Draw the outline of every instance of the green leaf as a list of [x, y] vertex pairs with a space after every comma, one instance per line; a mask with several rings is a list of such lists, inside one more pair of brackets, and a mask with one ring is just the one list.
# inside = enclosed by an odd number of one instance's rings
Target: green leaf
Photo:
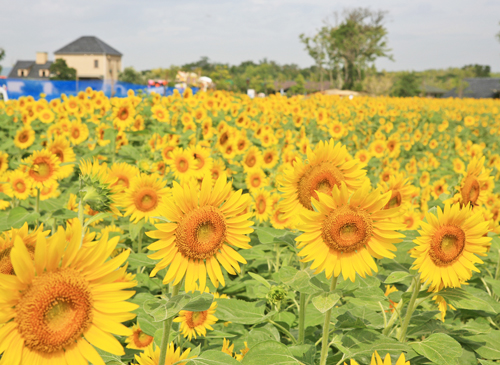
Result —
[[264, 315], [265, 306], [256, 306], [254, 302], [248, 302], [236, 299], [218, 299], [217, 304], [217, 317], [221, 320], [241, 324], [255, 324], [260, 323], [267, 319]]
[[455, 307], [455, 308], [473, 310], [480, 310], [488, 312], [496, 313], [493, 307], [487, 302], [477, 297], [470, 294], [463, 289], [459, 288], [448, 288], [439, 292], [439, 295], [443, 297], [447, 302]]
[[153, 337], [155, 333], [158, 329], [162, 328], [162, 322], [155, 322], [151, 320], [151, 317], [143, 315], [142, 313], [139, 313], [137, 319], [139, 326], [143, 332]]
[[141, 159], [141, 156], [138, 150], [129, 144], [130, 145], [127, 145], [121, 146], [120, 151], [119, 149], [118, 155], [125, 157], [127, 157], [133, 160], [137, 161]]
[[457, 362], [457, 358], [461, 356], [463, 351], [461, 345], [451, 337], [443, 333], [433, 333], [423, 341], [411, 343], [411, 347], [419, 354], [427, 358], [435, 363], [446, 365], [455, 365]]
[[130, 223], [129, 226], [129, 234], [131, 239], [134, 240], [138, 237], [139, 232], [140, 232], [144, 225], [144, 221], [142, 220], [138, 223]]
[[59, 209], [52, 211], [51, 216], [56, 218], [63, 219], [70, 219], [78, 217], [78, 213], [65, 208], [61, 208], [63, 209]]
[[324, 313], [330, 309], [339, 301], [340, 297], [337, 293], [322, 293], [312, 299], [312, 302], [316, 309], [322, 313]]
[[241, 365], [238, 361], [227, 354], [220, 351], [212, 350], [203, 352], [199, 357], [190, 360], [186, 365]]
[[282, 237], [288, 233], [286, 230], [280, 230], [268, 227], [257, 227], [256, 226], [255, 231], [256, 232], [260, 242], [265, 244], [269, 243], [273, 243], [275, 240], [275, 238]]
[[383, 284], [390, 284], [400, 282], [404, 280], [406, 278], [413, 275], [410, 274], [410, 273], [402, 271], [398, 271], [391, 273], [386, 279]]
[[154, 318], [154, 322], [160, 322], [166, 320], [168, 312], [167, 309], [167, 300], [161, 298], [154, 298], [156, 299], [146, 300], [143, 304], [143, 308], [145, 312], [149, 315]]
[[207, 293], [202, 293], [201, 295], [193, 296], [187, 304], [182, 308], [183, 310], [192, 311], [204, 311], [209, 309], [214, 299], [214, 295]]
[[120, 364], [126, 365], [123, 361], [122, 363], [120, 356], [115, 355], [102, 350], [96, 347], [95, 348], [100, 356], [104, 362], [104, 363], [112, 365], [116, 364]]
[[264, 341], [252, 347], [245, 356], [240, 364], [247, 365], [273, 365], [277, 364], [284, 365], [290, 365], [301, 364], [298, 360], [294, 358], [292, 354], [284, 344], [274, 341]]
[[156, 265], [157, 261], [148, 258], [147, 254], [143, 253], [137, 253], [131, 252], [128, 259], [129, 265], [130, 263], [130, 268], [144, 267], [151, 267]]
[[249, 275], [256, 280], [264, 285], [269, 289], [271, 289], [271, 284], [269, 284], [269, 282], [261, 276], [257, 274], [250, 272], [248, 272]]
[[467, 344], [470, 347], [478, 354], [482, 357], [489, 360], [500, 360], [500, 332], [498, 329], [487, 334], [483, 334], [472, 336], [467, 336], [463, 338], [468, 341]]
[[9, 214], [7, 220], [7, 226], [10, 228], [20, 228], [26, 223], [32, 223], [36, 221], [40, 216], [40, 214], [35, 212], [28, 212], [25, 208], [21, 207], [17, 207], [12, 209]]
[[84, 230], [91, 224], [96, 221], [102, 219], [104, 219], [111, 216], [113, 214], [109, 213], [105, 213], [101, 212], [103, 213], [99, 213], [91, 217], [85, 222], [84, 226]]

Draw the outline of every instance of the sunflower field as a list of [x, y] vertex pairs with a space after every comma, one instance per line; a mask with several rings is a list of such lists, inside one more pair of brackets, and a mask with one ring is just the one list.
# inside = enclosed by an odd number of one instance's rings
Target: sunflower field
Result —
[[167, 97], [129, 93], [127, 98], [107, 98], [103, 93], [91, 90], [53, 100], [23, 98], [0, 103], [0, 365], [81, 365], [85, 364], [194, 365], [246, 365], [299, 364], [312, 365], [497, 364], [500, 360], [500, 186], [494, 182], [500, 177], [500, 102], [496, 100], [361, 97], [350, 99], [318, 94], [286, 98], [278, 95], [255, 99], [222, 91], [192, 94], [191, 89]]

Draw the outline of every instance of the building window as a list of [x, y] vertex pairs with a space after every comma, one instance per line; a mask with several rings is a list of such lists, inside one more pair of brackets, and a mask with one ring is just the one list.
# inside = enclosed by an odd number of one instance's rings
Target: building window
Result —
[[98, 68], [99, 67], [98, 63], [99, 65], [99, 61], [98, 60], [94, 60], [94, 68]]
[[49, 75], [49, 70], [41, 69], [43, 70], [39, 70], [39, 76], [42, 77], [48, 77]]
[[19, 69], [18, 72], [18, 76], [20, 77], [24, 77], [28, 75], [28, 74], [27, 70], [23, 69]]

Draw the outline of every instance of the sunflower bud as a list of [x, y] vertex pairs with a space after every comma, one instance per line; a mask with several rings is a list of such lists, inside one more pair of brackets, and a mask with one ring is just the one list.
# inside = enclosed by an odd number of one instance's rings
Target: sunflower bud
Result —
[[281, 303], [287, 296], [288, 292], [285, 288], [286, 287], [279, 285], [281, 286], [272, 286], [270, 290], [268, 291], [267, 295], [267, 299], [270, 303], [274, 304], [279, 310]]

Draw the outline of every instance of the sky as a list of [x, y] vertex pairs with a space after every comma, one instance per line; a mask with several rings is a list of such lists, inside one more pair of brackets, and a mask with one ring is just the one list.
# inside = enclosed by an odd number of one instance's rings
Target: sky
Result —
[[122, 67], [133, 66], [137, 71], [193, 62], [206, 55], [212, 61], [234, 64], [249, 60], [257, 62], [265, 58], [284, 64], [295, 63], [303, 68], [314, 63], [299, 40], [299, 34], [313, 35], [327, 17], [346, 8], [361, 7], [387, 11], [388, 46], [392, 49], [394, 60], [380, 59], [376, 61], [376, 69], [392, 71], [413, 70], [419, 71], [434, 68], [461, 67], [468, 64], [490, 65], [493, 72], [500, 72], [500, 43], [494, 37], [500, 30], [500, 0], [412, 0], [336, 0], [187, 0], [181, 1], [159, 0], [134, 1], [124, 0], [0, 0], [0, 48], [5, 48], [6, 56], [0, 64], [8, 68], [18, 60], [34, 60], [36, 51], [49, 52], [49, 59], [53, 59], [53, 52], [83, 35], [96, 36], [123, 54]]

